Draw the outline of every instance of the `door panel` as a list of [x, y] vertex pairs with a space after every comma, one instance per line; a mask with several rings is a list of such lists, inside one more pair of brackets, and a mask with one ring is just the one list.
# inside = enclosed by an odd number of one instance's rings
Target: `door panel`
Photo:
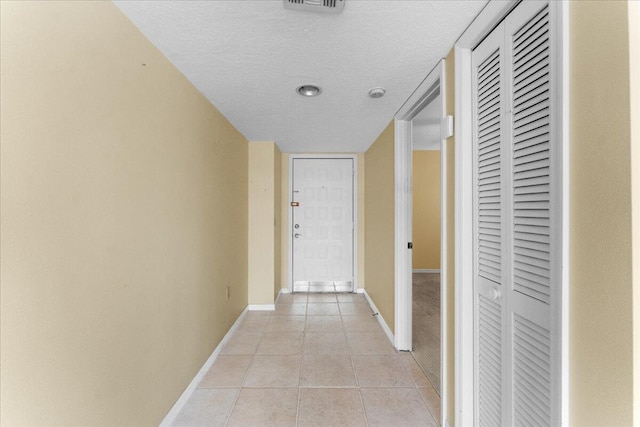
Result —
[[554, 143], [551, 126], [552, 107], [551, 96], [551, 48], [549, 8], [545, 2], [525, 2], [513, 12], [505, 22], [505, 43], [509, 58], [507, 70], [508, 88], [511, 94], [507, 101], [509, 116], [509, 148], [511, 161], [509, 214], [512, 225], [509, 235], [509, 246], [512, 265], [509, 280], [509, 306], [508, 315], [512, 356], [511, 409], [512, 425], [555, 425], [552, 407], [556, 395], [553, 389], [559, 387], [559, 378], [552, 378], [552, 365], [559, 362], [554, 353], [558, 354], [559, 340], [552, 336], [553, 326], [551, 305], [555, 288], [561, 283], [553, 274], [554, 259], [558, 256], [558, 246], [552, 236], [557, 230], [558, 210], [553, 200], [553, 174], [552, 147]]
[[304, 159], [294, 158], [292, 162], [293, 192], [291, 198], [293, 205], [292, 221], [293, 273], [294, 291], [353, 291], [354, 202], [353, 191], [354, 170], [353, 159]]
[[506, 379], [503, 367], [507, 359], [504, 295], [504, 286], [507, 269], [505, 265], [505, 189], [503, 181], [504, 167], [504, 77], [503, 66], [504, 62], [503, 35], [494, 31], [473, 53], [474, 81], [474, 114], [476, 118], [474, 146], [474, 201], [475, 205], [474, 226], [474, 244], [475, 252], [474, 279], [475, 323], [477, 327], [475, 338], [476, 357], [475, 364], [476, 423], [481, 426], [499, 426], [503, 424], [505, 401], [504, 391]]

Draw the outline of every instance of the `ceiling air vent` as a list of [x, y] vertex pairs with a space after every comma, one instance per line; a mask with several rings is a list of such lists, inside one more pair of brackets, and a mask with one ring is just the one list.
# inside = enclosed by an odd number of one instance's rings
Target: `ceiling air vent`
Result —
[[284, 0], [284, 7], [290, 9], [314, 12], [333, 13], [340, 13], [344, 8], [345, 0]]

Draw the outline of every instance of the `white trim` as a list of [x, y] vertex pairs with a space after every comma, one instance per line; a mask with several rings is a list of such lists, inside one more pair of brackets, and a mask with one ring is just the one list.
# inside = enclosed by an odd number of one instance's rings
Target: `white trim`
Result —
[[[395, 314], [396, 348], [400, 350], [412, 350], [412, 272], [440, 272], [441, 334], [440, 346], [441, 416], [439, 423], [443, 423], [451, 403], [447, 401], [449, 385], [447, 381], [448, 362], [447, 341], [448, 320], [447, 301], [447, 245], [446, 196], [447, 192], [446, 141], [451, 135], [451, 125], [453, 118], [446, 115], [446, 77], [445, 60], [443, 59], [433, 69], [396, 114], [395, 156], [396, 190], [395, 258], [396, 262]], [[441, 211], [441, 252], [440, 269], [412, 269], [412, 252], [406, 248], [406, 242], [412, 240], [412, 147], [411, 120], [432, 100], [437, 91], [440, 97], [441, 129], [440, 151]]]
[[274, 311], [275, 309], [275, 304], [251, 304], [247, 306], [248, 311]]
[[375, 304], [368, 294], [364, 288], [362, 291], [357, 293], [363, 293], [369, 305], [374, 313], [374, 316], [378, 321], [384, 332], [392, 345], [394, 344], [394, 336], [391, 330], [377, 308]]
[[419, 85], [396, 113], [395, 118], [401, 121], [409, 121], [415, 117], [424, 107], [430, 103], [432, 94], [434, 94], [436, 89], [442, 89], [441, 84], [441, 78], [444, 73], [444, 59], [436, 64], [433, 69], [430, 70], [427, 76]]
[[424, 273], [440, 273], [441, 270], [439, 269], [413, 269], [412, 272], [417, 274]]
[[473, 249], [471, 244], [473, 240], [472, 189], [472, 77], [471, 56], [472, 50], [500, 21], [518, 2], [514, 1], [490, 1], [458, 40], [454, 47], [455, 61], [455, 146], [455, 254], [454, 258], [455, 276], [455, 401], [456, 414], [455, 419], [457, 425], [473, 425], [474, 406], [473, 361], [473, 290], [472, 283], [473, 263]]
[[448, 280], [447, 270], [448, 266], [447, 243], [448, 236], [447, 231], [448, 224], [447, 217], [447, 192], [449, 187], [447, 183], [447, 139], [453, 135], [453, 116], [447, 116], [447, 93], [446, 62], [442, 68], [440, 79], [441, 91], [441, 113], [447, 123], [446, 129], [443, 122], [441, 129], [440, 168], [440, 184], [441, 230], [440, 285], [441, 340], [440, 379], [441, 411], [439, 423], [444, 426], [448, 424], [446, 419], [449, 406], [453, 403], [448, 401], [448, 392], [450, 385], [448, 381], [448, 366], [449, 362], [448, 341], [448, 300], [449, 296], [447, 288]]
[[445, 89], [442, 84], [444, 72], [444, 60], [441, 60], [429, 73], [395, 115], [395, 134], [394, 155], [395, 177], [395, 346], [397, 350], [412, 350], [412, 251], [408, 248], [408, 244], [412, 239], [412, 132], [411, 120], [428, 104], [439, 94], [443, 102], [446, 96]]
[[557, 116], [557, 127], [558, 137], [562, 144], [560, 151], [561, 159], [560, 173], [561, 223], [561, 266], [560, 315], [561, 323], [560, 327], [561, 343], [560, 370], [561, 368], [560, 415], [561, 425], [570, 426], [569, 395], [569, 375], [570, 371], [569, 358], [569, 344], [570, 340], [569, 323], [569, 302], [570, 264], [569, 260], [570, 244], [569, 228], [570, 198], [570, 157], [569, 153], [570, 141], [570, 96], [569, 92], [570, 60], [570, 51], [569, 2], [563, 2], [557, 3], [550, 0], [550, 6], [557, 15], [556, 24], [560, 27], [555, 30], [558, 38], [557, 81], [556, 90], [560, 97], [561, 108]]
[[289, 154], [288, 159], [289, 167], [287, 205], [289, 210], [288, 233], [289, 242], [288, 247], [289, 280], [287, 293], [293, 292], [293, 284], [294, 280], [293, 273], [293, 244], [292, 240], [293, 228], [293, 219], [291, 203], [291, 198], [293, 186], [293, 159], [317, 159], [321, 158], [334, 159], [353, 159], [353, 197], [352, 201], [353, 205], [353, 290], [354, 294], [358, 288], [358, 154]]
[[397, 350], [412, 350], [412, 344], [412, 251], [408, 248], [408, 244], [411, 240], [412, 230], [411, 218], [412, 214], [412, 186], [411, 143], [412, 127], [410, 121], [400, 120], [395, 118], [395, 127], [394, 165], [395, 173], [395, 256], [394, 262], [395, 268], [395, 346]]
[[[471, 49], [463, 49], [455, 47], [455, 97], [456, 120], [455, 127], [456, 140], [455, 157], [455, 199], [454, 203], [455, 209], [454, 249], [455, 283], [454, 287], [455, 303], [455, 397], [456, 419], [462, 425], [473, 425], [474, 403], [473, 384], [473, 312], [472, 265], [472, 245], [467, 242], [472, 242], [472, 169], [471, 158], [472, 148], [471, 144], [472, 120], [471, 101], [466, 100], [464, 94], [471, 95], [471, 53]], [[468, 243], [465, 248], [464, 241]]]
[[180, 396], [159, 425], [161, 427], [170, 427], [173, 423], [184, 406], [198, 386], [217, 358], [223, 348], [229, 340], [232, 335], [236, 330], [248, 311], [248, 307], [246, 307], [217, 346], [184, 391]]

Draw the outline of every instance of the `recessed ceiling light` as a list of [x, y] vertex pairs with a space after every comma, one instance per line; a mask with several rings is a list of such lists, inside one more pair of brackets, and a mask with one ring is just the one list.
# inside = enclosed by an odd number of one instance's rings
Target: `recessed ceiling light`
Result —
[[296, 90], [300, 95], [308, 97], [313, 97], [318, 95], [323, 91], [318, 86], [312, 85], [301, 85], [303, 86], [299, 86]]
[[374, 88], [372, 88], [369, 92], [369, 96], [372, 98], [381, 98], [385, 93], [386, 92], [384, 88], [378, 87]]

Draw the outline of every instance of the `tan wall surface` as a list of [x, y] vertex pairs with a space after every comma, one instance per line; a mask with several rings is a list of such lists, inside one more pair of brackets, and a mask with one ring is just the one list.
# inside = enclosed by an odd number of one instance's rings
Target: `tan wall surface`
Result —
[[413, 234], [412, 239], [413, 243], [412, 258], [413, 269], [440, 269], [441, 212], [440, 193], [440, 150], [415, 150], [412, 154], [413, 194]]
[[[0, 424], [4, 426], [27, 425], [94, 426], [157, 426], [247, 304], [247, 142], [148, 41], [111, 2], [4, 2], [0, 3], [1, 175], [1, 285]], [[225, 286], [231, 286], [231, 300], [225, 301]]]
[[365, 265], [366, 259], [365, 255], [366, 253], [365, 242], [366, 218], [365, 214], [366, 210], [365, 200], [366, 170], [365, 153], [358, 153], [357, 161], [358, 169], [357, 173], [358, 191], [357, 197], [358, 209], [358, 220], [357, 229], [358, 243], [357, 241], [358, 249], [357, 274], [358, 288], [365, 288], [366, 284], [366, 272]]
[[631, 0], [629, 4], [629, 36], [630, 68], [630, 87], [631, 138], [632, 212], [633, 241], [632, 245], [633, 275], [633, 323], [634, 343], [633, 347], [634, 373], [634, 426], [640, 426], [640, 2]]
[[281, 178], [282, 154], [276, 144], [274, 146], [274, 175], [273, 179], [274, 191], [274, 267], [274, 301], [280, 291], [282, 279], [282, 274], [281, 245], [282, 239], [281, 235], [282, 231], [282, 212], [281, 201], [282, 197]]
[[[289, 289], [289, 260], [289, 244], [290, 240], [289, 219], [290, 214], [289, 185], [289, 157], [293, 154], [289, 153], [281, 153], [281, 213], [282, 218], [281, 241], [281, 289]], [[364, 153], [357, 153], [357, 201], [358, 219], [357, 248], [358, 252], [357, 257], [357, 280], [359, 288], [364, 288], [365, 282], [365, 269], [364, 265], [365, 261], [365, 246], [364, 242], [365, 238], [365, 210], [364, 206], [365, 192], [365, 170]]]
[[[446, 140], [446, 179], [447, 193], [443, 198], [446, 204], [447, 227], [446, 232], [447, 256], [447, 282], [446, 286], [447, 298], [446, 304], [447, 310], [447, 340], [445, 344], [447, 349], [447, 399], [448, 405], [446, 418], [451, 426], [455, 426], [455, 339], [455, 218], [455, 135]], [[454, 53], [452, 49], [445, 59], [446, 89], [446, 114], [454, 116], [455, 112], [455, 87], [454, 83], [455, 71]]]
[[273, 141], [251, 141], [249, 145], [249, 164], [248, 168], [249, 182], [249, 196], [248, 233], [249, 237], [248, 260], [248, 304], [273, 304], [276, 285], [276, 237], [275, 233], [276, 223], [276, 192], [275, 185], [277, 178], [275, 157], [280, 153]]
[[394, 225], [395, 196], [394, 155], [394, 122], [392, 121], [371, 146], [365, 154], [365, 218], [366, 222], [365, 239], [365, 273], [367, 278], [366, 289], [368, 293], [392, 332], [394, 331], [395, 299], [394, 260], [395, 256]]
[[627, 426], [632, 424], [632, 389], [633, 385], [631, 217], [630, 122], [628, 26], [627, 2], [591, 1], [570, 3], [571, 52], [570, 145], [570, 276], [570, 423], [576, 426]]

